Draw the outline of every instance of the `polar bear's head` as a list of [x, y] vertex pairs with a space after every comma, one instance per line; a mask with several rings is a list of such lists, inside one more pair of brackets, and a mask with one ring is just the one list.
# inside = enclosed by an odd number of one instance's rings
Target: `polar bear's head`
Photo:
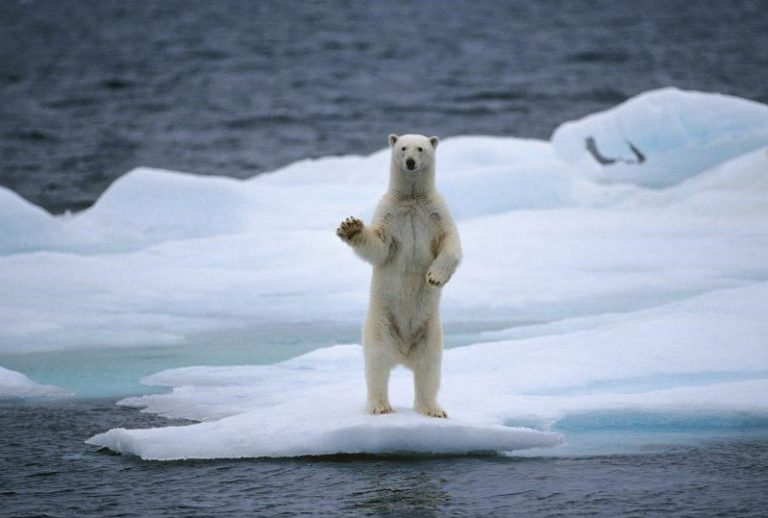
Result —
[[389, 143], [392, 153], [392, 162], [404, 171], [415, 173], [429, 168], [433, 165], [434, 161], [435, 150], [438, 144], [439, 140], [437, 136], [427, 137], [420, 135], [405, 135], [399, 136], [392, 133], [389, 137]]

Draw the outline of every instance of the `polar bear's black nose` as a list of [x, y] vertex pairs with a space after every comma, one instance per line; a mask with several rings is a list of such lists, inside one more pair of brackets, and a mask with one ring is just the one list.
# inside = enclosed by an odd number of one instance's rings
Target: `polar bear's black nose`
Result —
[[415, 160], [411, 158], [408, 158], [406, 161], [406, 165], [409, 170], [413, 170], [415, 166]]

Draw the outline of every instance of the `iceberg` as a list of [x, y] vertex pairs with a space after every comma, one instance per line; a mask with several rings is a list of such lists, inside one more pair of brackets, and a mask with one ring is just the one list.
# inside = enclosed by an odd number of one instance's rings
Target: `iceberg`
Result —
[[[168, 363], [135, 375], [154, 389], [168, 392], [124, 399], [121, 404], [197, 424], [147, 430], [111, 430], [90, 439], [93, 444], [154, 459], [366, 453], [486, 453], [556, 445], [573, 430], [619, 423], [688, 423], [694, 427], [709, 423], [765, 423], [767, 383], [768, 231], [768, 106], [722, 95], [666, 89], [644, 93], [610, 110], [560, 125], [550, 141], [474, 136], [447, 138], [440, 145], [437, 182], [457, 221], [466, 258], [443, 294], [442, 309], [448, 332], [441, 399], [452, 419], [437, 423], [410, 412], [410, 376], [401, 370], [391, 380], [397, 415], [375, 418], [362, 414], [362, 374], [359, 345], [327, 346], [357, 340], [368, 296], [369, 271], [333, 234], [338, 221], [351, 214], [367, 220], [387, 183], [387, 149], [370, 155], [304, 160], [245, 181], [145, 168], [135, 169], [114, 182], [92, 208], [73, 215], [53, 217], [0, 187], [0, 362], [36, 379], [70, 389], [64, 378], [46, 379], [42, 372], [20, 368], [19, 355], [69, 352], [86, 357], [89, 350], [121, 357], [119, 351], [196, 351], [198, 366], [167, 370]], [[287, 343], [330, 327], [345, 330], [329, 341], [306, 339], [293, 358], [259, 353], [277, 348], [264, 330], [282, 334]], [[221, 365], [233, 346], [252, 350], [250, 365]]]

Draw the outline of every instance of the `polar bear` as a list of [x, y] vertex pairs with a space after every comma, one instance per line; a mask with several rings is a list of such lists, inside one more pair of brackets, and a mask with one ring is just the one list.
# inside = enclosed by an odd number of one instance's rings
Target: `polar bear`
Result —
[[454, 221], [442, 197], [435, 189], [435, 151], [439, 141], [437, 137], [391, 134], [388, 139], [391, 152], [389, 187], [379, 203], [370, 226], [365, 226], [361, 220], [351, 217], [342, 222], [336, 232], [363, 259], [373, 265], [369, 307], [363, 330], [363, 343], [369, 413], [382, 414], [393, 412], [388, 397], [388, 382], [391, 369], [399, 363], [414, 371], [415, 395], [414, 409], [428, 416], [446, 418], [448, 413], [436, 402], [440, 383], [443, 334], [439, 311], [440, 290], [451, 278], [461, 259], [461, 245]]

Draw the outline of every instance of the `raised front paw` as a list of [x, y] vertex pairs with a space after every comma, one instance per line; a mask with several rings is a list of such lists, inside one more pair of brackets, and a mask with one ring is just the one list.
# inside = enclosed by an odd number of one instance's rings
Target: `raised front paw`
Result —
[[434, 265], [431, 266], [426, 275], [426, 279], [428, 283], [432, 286], [437, 287], [441, 287], [445, 285], [451, 277], [451, 273], [445, 269]]
[[363, 230], [364, 226], [362, 221], [353, 217], [348, 217], [340, 224], [336, 231], [337, 235], [342, 239], [346, 241], [350, 241]]
[[416, 403], [415, 410], [420, 413], [430, 417], [443, 418], [447, 418], [448, 416], [446, 411], [436, 403], [428, 404], [420, 404]]

